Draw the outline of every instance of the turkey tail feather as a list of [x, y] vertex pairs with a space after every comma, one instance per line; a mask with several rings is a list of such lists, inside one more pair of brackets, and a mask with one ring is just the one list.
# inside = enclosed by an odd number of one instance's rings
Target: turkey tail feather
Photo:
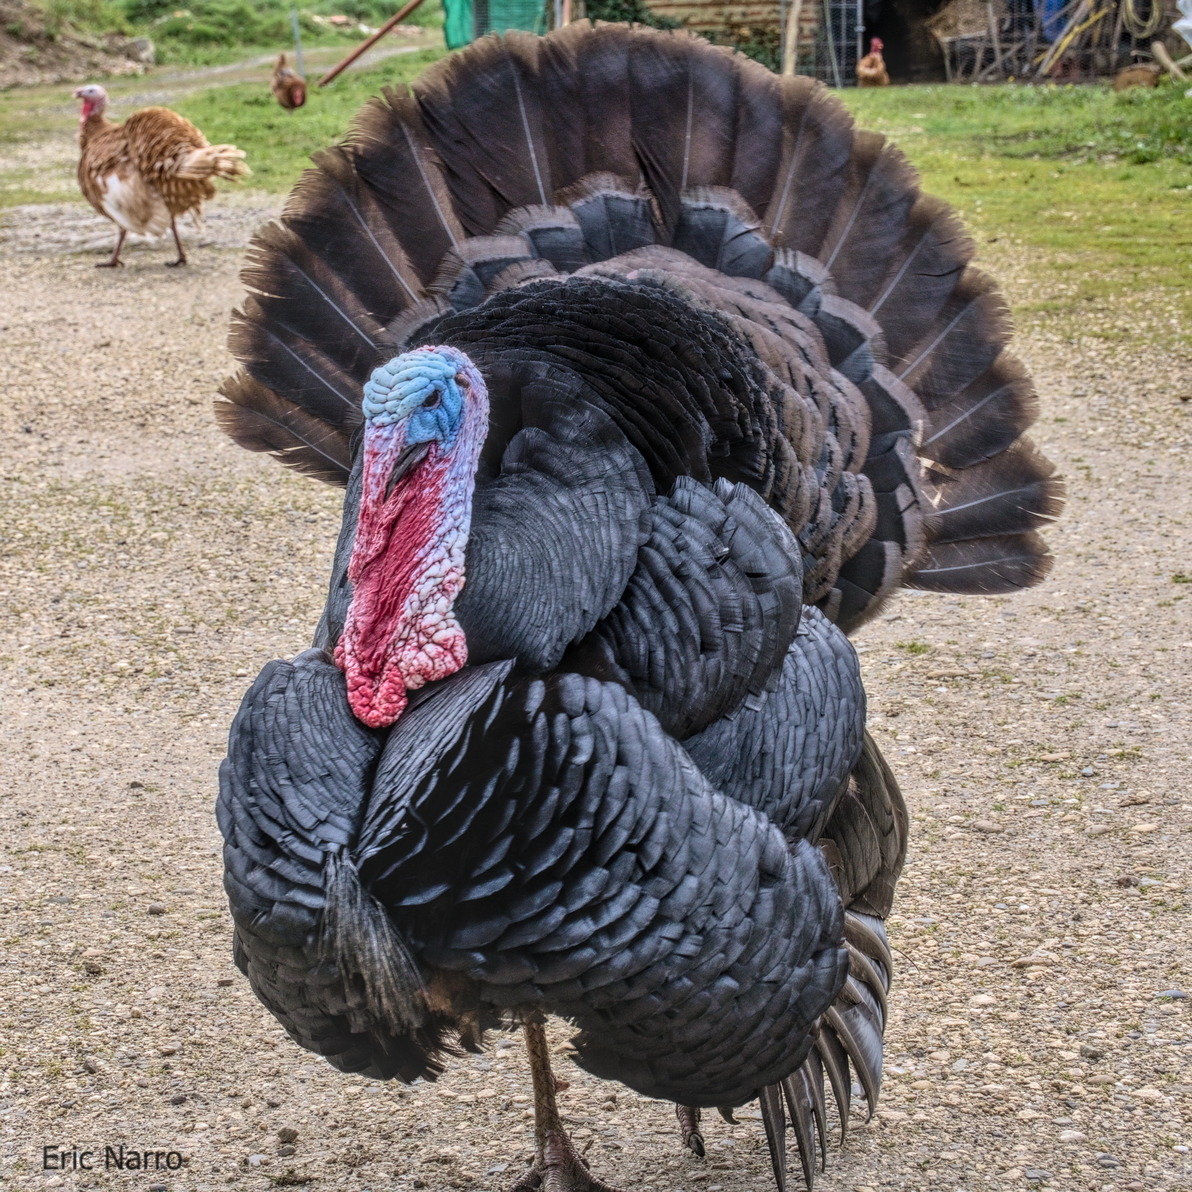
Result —
[[417, 103], [409, 96], [386, 88], [382, 98], [372, 100], [361, 111], [354, 126], [353, 165], [376, 200], [392, 231], [402, 242], [423, 283], [429, 283], [437, 273], [444, 253], [462, 243], [467, 236], [456, 214], [443, 175], [443, 163], [427, 148], [428, 139]]
[[529, 35], [512, 35], [480, 41], [466, 58], [454, 57], [426, 73], [413, 88], [427, 132], [444, 166], [448, 185], [459, 220], [470, 235], [488, 235], [506, 211], [523, 205], [549, 203], [554, 190], [549, 171], [550, 160], [542, 130], [545, 117], [534, 71], [536, 40]]
[[763, 217], [776, 246], [817, 256], [845, 185], [845, 177], [854, 147], [854, 131], [851, 119], [824, 86], [806, 78], [783, 80], [781, 95], [783, 153]]
[[933, 544], [920, 562], [908, 575], [908, 586], [941, 592], [997, 594], [1036, 585], [1050, 573], [1053, 562], [1042, 537], [1033, 533], [990, 537], [953, 542]]
[[823, 1071], [817, 1055], [814, 1051], [796, 1072], [781, 1083], [798, 1147], [804, 1179], [808, 1192], [812, 1192], [818, 1157], [818, 1169], [822, 1172], [826, 1167], [826, 1109], [823, 1092]]
[[265, 452], [303, 474], [341, 486], [346, 485], [351, 466], [351, 455], [348, 438], [334, 426], [275, 393], [242, 372], [226, 381], [220, 391], [226, 400], [215, 403], [217, 423], [236, 443], [250, 451]]
[[780, 1189], [786, 1186], [785, 1123], [781, 1100], [784, 1096], [807, 1188], [811, 1190], [817, 1166], [822, 1171], [826, 1163], [827, 1118], [825, 1076], [833, 1094], [843, 1143], [848, 1133], [854, 1074], [865, 1096], [868, 1117], [873, 1115], [880, 1092], [883, 1042], [893, 958], [883, 924], [904, 859], [907, 834], [907, 814], [897, 783], [872, 739], [866, 734], [846, 788], [821, 833], [819, 844], [837, 882], [845, 910], [843, 934], [850, 970], [832, 1005], [820, 1017], [805, 1061], [791, 1076], [758, 1094], [776, 1183]]
[[782, 1086], [777, 1084], [764, 1087], [759, 1093], [759, 1103], [769, 1151], [777, 1192], [786, 1192], [787, 1185], [786, 1142], [786, 1115], [782, 1097]]
[[246, 153], [230, 143], [197, 148], [181, 159], [173, 173], [178, 180], [200, 180], [212, 177], [222, 179], [231, 180], [250, 175], [252, 171], [245, 161]]
[[868, 1118], [873, 1114], [880, 1090], [883, 1034], [886, 1021], [886, 999], [893, 959], [879, 918], [848, 911], [844, 928], [852, 975], [818, 1024], [810, 1054], [793, 1075], [759, 1092], [759, 1100], [776, 1185], [780, 1191], [786, 1187], [785, 1125], [787, 1112], [794, 1133], [806, 1188], [812, 1192], [816, 1170], [825, 1170], [827, 1154], [827, 1115], [825, 1074], [834, 1095], [842, 1146], [847, 1136], [851, 1106], [852, 1069], [865, 1095]]
[[241, 280], [255, 293], [255, 309], [260, 321], [267, 321], [312, 343], [318, 342], [323, 351], [347, 370], [355, 369], [362, 357], [366, 367], [371, 367], [378, 352], [383, 330], [336, 270], [316, 254], [291, 230], [277, 223], [263, 227], [254, 240]]
[[937, 496], [928, 535], [933, 543], [956, 542], [964, 539], [1023, 533], [1043, 527], [1057, 516], [1063, 505], [1064, 487], [1054, 475], [1054, 468], [1024, 436], [1005, 451], [980, 464], [957, 470], [934, 468], [928, 472]]

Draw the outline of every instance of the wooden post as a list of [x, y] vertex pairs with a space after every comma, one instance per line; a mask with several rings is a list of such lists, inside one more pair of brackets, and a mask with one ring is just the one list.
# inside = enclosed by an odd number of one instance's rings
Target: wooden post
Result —
[[1187, 77], [1181, 68], [1181, 64], [1174, 61], [1162, 42], [1158, 41], [1152, 43], [1152, 53], [1158, 63], [1170, 74], [1173, 79], [1180, 81], [1186, 81]]
[[797, 72], [799, 33], [799, 24], [802, 8], [802, 0], [793, 0], [787, 15], [787, 19], [784, 34], [784, 40], [782, 64], [782, 75], [786, 77], [794, 76]]
[[1117, 71], [1119, 64], [1119, 57], [1122, 35], [1124, 27], [1124, 4], [1119, 0], [1116, 4], [1116, 18], [1110, 39], [1111, 69]]
[[834, 38], [834, 31], [831, 16], [831, 0], [823, 0], [823, 19], [826, 23], [827, 33], [826, 41], [835, 88], [840, 89], [843, 85]]
[[987, 0], [986, 6], [988, 23], [995, 57], [992, 66], [997, 75], [1004, 78], [1003, 55], [999, 30], [1000, 18], [996, 15], [993, 0]]
[[305, 72], [298, 14], [296, 7], [291, 7], [291, 20], [295, 44], [295, 50], [297, 70], [299, 75], [305, 78]]
[[408, 16], [421, 4], [423, 0], [409, 0], [406, 4], [378, 30], [362, 43], [351, 51], [344, 59], [318, 80], [317, 85], [321, 87], [328, 85], [345, 69]]

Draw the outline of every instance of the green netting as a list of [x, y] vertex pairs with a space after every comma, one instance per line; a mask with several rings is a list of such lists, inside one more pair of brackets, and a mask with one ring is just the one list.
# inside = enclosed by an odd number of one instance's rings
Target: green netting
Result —
[[443, 0], [445, 11], [444, 31], [448, 48], [456, 49], [487, 33], [501, 33], [511, 30], [522, 30], [541, 34], [547, 31], [547, 9], [544, 0]]
[[452, 50], [460, 48], [473, 40], [475, 35], [473, 0], [442, 0], [445, 12], [444, 33], [447, 47]]
[[487, 20], [483, 30], [478, 29], [477, 33], [501, 33], [510, 30], [521, 30], [542, 34], [547, 31], [546, 14], [546, 7], [542, 0], [487, 0], [486, 4], [477, 6], [477, 16], [485, 7], [487, 11]]

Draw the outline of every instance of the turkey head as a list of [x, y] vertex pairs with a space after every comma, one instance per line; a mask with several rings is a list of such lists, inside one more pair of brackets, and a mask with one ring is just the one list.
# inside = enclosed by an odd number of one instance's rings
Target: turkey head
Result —
[[93, 114], [102, 115], [108, 103], [108, 96], [106, 90], [101, 86], [92, 84], [77, 88], [73, 93], [73, 98], [82, 100], [82, 106], [80, 114], [80, 123], [84, 122]]
[[477, 369], [464, 354], [450, 347], [420, 347], [375, 370], [365, 388], [362, 489], [354, 544], [347, 572], [354, 592], [334, 658], [345, 673], [349, 702], [356, 717], [373, 728], [392, 724], [405, 709], [408, 691], [456, 672], [466, 664], [468, 647], [452, 607], [462, 587], [476, 470], [488, 423], [488, 391]]

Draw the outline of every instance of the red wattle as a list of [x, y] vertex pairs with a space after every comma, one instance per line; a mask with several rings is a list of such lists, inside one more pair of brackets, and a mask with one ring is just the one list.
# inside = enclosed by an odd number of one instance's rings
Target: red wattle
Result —
[[342, 636], [336, 648], [336, 662], [344, 670], [350, 707], [362, 722], [376, 728], [393, 723], [407, 705], [407, 691], [455, 672], [466, 663], [466, 642], [450, 610], [462, 582], [462, 568], [451, 558], [450, 542], [444, 542], [444, 512], [448, 463], [432, 445], [424, 461], [401, 477], [386, 496], [385, 489], [403, 444], [395, 427], [371, 428], [365, 443], [365, 474], [355, 544], [348, 571], [355, 588]]

